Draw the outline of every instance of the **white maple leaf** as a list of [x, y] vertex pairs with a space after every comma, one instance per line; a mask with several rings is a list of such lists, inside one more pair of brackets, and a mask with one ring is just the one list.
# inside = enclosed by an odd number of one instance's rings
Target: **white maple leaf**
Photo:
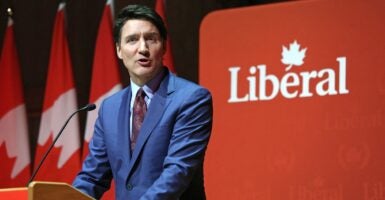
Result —
[[304, 59], [307, 48], [301, 49], [300, 51], [300, 46], [297, 42], [296, 39], [292, 44], [291, 42], [289, 49], [283, 45], [282, 56], [281, 62], [284, 64], [288, 65], [285, 70], [287, 71], [290, 70], [293, 65], [298, 66], [302, 65], [304, 63], [303, 60]]

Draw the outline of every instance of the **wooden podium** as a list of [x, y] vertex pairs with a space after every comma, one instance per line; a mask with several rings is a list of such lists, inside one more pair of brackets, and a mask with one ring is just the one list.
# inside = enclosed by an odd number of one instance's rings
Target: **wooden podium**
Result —
[[50, 182], [43, 182], [37, 181], [29, 184], [28, 188], [18, 188], [0, 189], [0, 199], [15, 200], [53, 200], [51, 199], [60, 200], [66, 200], [70, 199], [79, 200], [92, 200], [93, 198], [81, 192], [70, 185], [66, 183]]

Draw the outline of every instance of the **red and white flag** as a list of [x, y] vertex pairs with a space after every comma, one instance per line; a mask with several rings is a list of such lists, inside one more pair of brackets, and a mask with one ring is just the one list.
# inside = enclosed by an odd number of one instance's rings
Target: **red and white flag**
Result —
[[[112, 21], [112, 1], [108, 0], [104, 8], [100, 23], [96, 42], [94, 55], [92, 76], [89, 101], [94, 103], [97, 106], [96, 111], [88, 112], [87, 116], [84, 141], [83, 146], [83, 160], [88, 155], [89, 151], [88, 146], [93, 134], [94, 126], [101, 103], [105, 98], [118, 91], [121, 90], [121, 85], [119, 73], [119, 66], [116, 54], [115, 44], [114, 43], [112, 30], [113, 26]], [[103, 197], [104, 200], [111, 199], [115, 199], [114, 194], [114, 187], [113, 183], [110, 189]]]
[[[78, 109], [76, 101], [76, 93], [74, 85], [73, 75], [68, 45], [65, 33], [64, 14], [64, 8], [65, 4], [61, 2], [55, 19], [51, 49], [43, 108], [40, 125], [35, 161], [35, 169], [38, 164], [60, 130], [62, 126], [71, 113]], [[79, 126], [78, 117], [74, 116], [68, 125], [43, 164], [35, 179], [36, 180], [57, 181], [71, 183], [80, 169], [81, 164]]]
[[116, 55], [116, 51], [114, 43], [112, 31], [112, 26], [111, 1], [109, 0], [106, 5], [103, 12], [100, 23], [97, 37], [96, 42], [94, 55], [92, 76], [89, 101], [97, 106], [96, 111], [88, 112], [87, 116], [85, 132], [85, 139], [83, 147], [83, 159], [89, 154], [88, 145], [92, 137], [94, 129], [94, 125], [97, 117], [99, 107], [103, 99], [120, 90], [122, 86], [121, 85], [119, 73], [119, 66], [118, 61]]
[[[169, 70], [173, 72], [175, 72], [174, 64], [173, 59], [171, 46], [171, 42], [170, 35], [168, 35], [167, 38], [168, 38], [166, 42], [166, 49], [167, 49], [163, 59], [163, 64], [168, 67]], [[155, 11], [162, 17], [164, 22], [165, 22], [165, 26], [167, 26], [167, 22], [165, 12], [164, 5], [164, 1], [162, 0], [156, 0]]]
[[1, 101], [0, 106], [0, 158], [1, 162], [0, 167], [0, 187], [14, 187], [25, 186], [30, 176], [30, 157], [26, 111], [22, 88], [22, 84], [18, 59], [15, 42], [14, 43], [13, 23], [11, 17], [8, 20], [8, 26], [5, 33], [4, 43], [0, 60], [0, 97]]

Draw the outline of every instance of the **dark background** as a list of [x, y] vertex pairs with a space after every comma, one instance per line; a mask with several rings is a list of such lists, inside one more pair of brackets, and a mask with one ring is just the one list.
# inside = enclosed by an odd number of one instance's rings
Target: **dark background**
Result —
[[[21, 69], [24, 93], [27, 111], [31, 152], [33, 156], [39, 129], [41, 112], [43, 103], [45, 86], [52, 34], [53, 24], [58, 5], [61, 1], [55, 0], [0, 0], [0, 47], [2, 47], [5, 29], [7, 25], [7, 8], [11, 7], [13, 11], [14, 26], [16, 42]], [[198, 52], [199, 30], [200, 24], [205, 15], [212, 11], [222, 9], [279, 2], [283, 0], [171, 0], [165, 0], [165, 11], [168, 23], [169, 36], [171, 40], [175, 69], [178, 75], [194, 82], [198, 82]], [[70, 50], [79, 108], [88, 103], [94, 48], [100, 17], [105, 4], [105, 0], [67, 0], [66, 13], [67, 36]], [[120, 9], [129, 4], [143, 4], [154, 8], [156, 0], [115, 0], [114, 5], [115, 16]], [[128, 74], [120, 62], [121, 80], [125, 87], [129, 81]], [[85, 123], [85, 113], [80, 113], [80, 129], [83, 134]], [[228, 27], [232, 30], [237, 27]]]

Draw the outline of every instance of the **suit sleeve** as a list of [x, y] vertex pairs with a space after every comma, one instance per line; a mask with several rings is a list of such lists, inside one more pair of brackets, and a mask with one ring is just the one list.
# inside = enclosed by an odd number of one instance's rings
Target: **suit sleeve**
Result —
[[189, 185], [197, 169], [202, 166], [206, 149], [210, 136], [212, 125], [212, 99], [210, 93], [205, 88], [200, 88], [188, 96], [187, 96], [180, 107], [175, 123], [169, 146], [168, 152], [163, 165], [163, 171], [159, 177], [141, 198], [141, 200], [172, 199], [178, 199], [183, 192]]
[[102, 105], [99, 110], [99, 115], [96, 121], [94, 129], [94, 134], [91, 141], [89, 145], [89, 154], [86, 158], [83, 164], [82, 170], [77, 176], [73, 183], [74, 187], [91, 196], [97, 199], [100, 199], [104, 192], [108, 190], [110, 186], [112, 175], [111, 169], [108, 160], [106, 148], [104, 141], [104, 132], [102, 123], [103, 111], [102, 113], [103, 107]]

